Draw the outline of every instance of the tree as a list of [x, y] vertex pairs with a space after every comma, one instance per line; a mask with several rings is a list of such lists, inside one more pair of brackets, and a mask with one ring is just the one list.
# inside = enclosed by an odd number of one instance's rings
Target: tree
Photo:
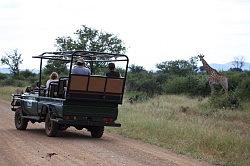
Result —
[[192, 71], [197, 72], [199, 69], [197, 65], [198, 61], [198, 57], [197, 56], [193, 56], [195, 57], [191, 57], [189, 60], [189, 64], [190, 63], [192, 67]]
[[174, 61], [166, 61], [156, 65], [156, 66], [159, 70], [161, 72], [171, 74], [182, 76], [184, 76], [189, 73], [193, 72], [193, 65], [191, 65], [188, 61], [184, 60], [176, 60]]
[[58, 37], [56, 40], [56, 45], [59, 51], [74, 50], [78, 50], [95, 51], [99, 52], [116, 53], [125, 53], [126, 49], [127, 48], [123, 45], [123, 41], [116, 36], [110, 33], [103, 32], [86, 26], [87, 25], [82, 25], [82, 27], [75, 32], [75, 40], [71, 37], [70, 36], [66, 37]]
[[43, 69], [45, 75], [50, 75], [51, 73], [56, 71], [60, 76], [65, 75], [68, 73], [67, 64], [61, 61], [57, 60], [48, 60], [46, 66], [44, 67], [44, 71]]
[[[59, 51], [79, 50], [94, 51], [100, 52], [115, 53], [119, 53], [121, 54], [126, 52], [126, 48], [123, 43], [123, 41], [116, 36], [110, 33], [103, 32], [86, 26], [87, 25], [83, 25], [80, 29], [76, 30], [75, 35], [74, 37], [66, 36], [68, 37], [60, 37], [56, 38], [56, 45]], [[45, 67], [45, 72], [48, 73], [52, 71], [56, 71], [63, 70], [65, 73], [66, 68], [66, 64], [54, 61], [49, 60], [46, 66]], [[106, 63], [102, 63], [100, 64], [95, 64], [94, 68], [99, 68], [102, 66], [106, 65]]]
[[233, 68], [230, 68], [230, 71], [237, 71], [241, 72], [242, 70], [243, 65], [244, 67], [245, 62], [245, 58], [241, 56], [242, 57], [234, 57], [234, 61], [232, 62]]
[[129, 68], [129, 69], [131, 73], [135, 73], [146, 72], [146, 71], [143, 66], [139, 66], [132, 64]]
[[23, 60], [21, 57], [22, 54], [18, 53], [18, 50], [16, 49], [12, 51], [14, 52], [12, 53], [6, 53], [6, 56], [2, 57], [1, 59], [1, 63], [4, 64], [8, 65], [11, 73], [12, 74], [15, 76], [18, 76], [19, 74], [20, 69], [19, 68], [20, 64], [22, 64]]

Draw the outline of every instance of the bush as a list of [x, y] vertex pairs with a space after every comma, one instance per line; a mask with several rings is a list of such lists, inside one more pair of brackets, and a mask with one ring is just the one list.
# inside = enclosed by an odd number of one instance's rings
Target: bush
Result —
[[240, 107], [240, 103], [238, 95], [240, 95], [236, 92], [229, 92], [227, 96], [224, 92], [225, 91], [219, 91], [221, 92], [216, 92], [209, 97], [209, 103], [211, 107], [221, 109], [227, 109], [225, 108], [233, 109], [238, 108]]
[[250, 98], [250, 77], [247, 77], [247, 78], [241, 81], [237, 89], [237, 90], [239, 93], [239, 95], [241, 99], [245, 99], [249, 100]]
[[162, 91], [162, 86], [160, 82], [157, 81], [157, 76], [153, 73], [141, 72], [139, 73], [130, 73], [128, 74], [127, 89], [129, 91], [134, 91], [143, 92], [147, 94], [148, 96], [152, 96], [156, 94], [161, 94], [163, 90]]
[[187, 79], [184, 77], [180, 77], [176, 76], [178, 77], [172, 77], [174, 78], [169, 80], [165, 83], [164, 88], [164, 90], [166, 93], [177, 94], [185, 93], [186, 92], [188, 88], [187, 87]]
[[23, 87], [28, 85], [30, 84], [26, 81], [18, 79], [10, 78], [6, 78], [8, 79], [2, 80], [0, 81], [0, 85], [3, 86], [10, 86]]
[[225, 75], [227, 76], [228, 80], [228, 87], [229, 91], [235, 91], [240, 83], [240, 82], [246, 78], [247, 78], [247, 73], [245, 72], [236, 72], [228, 71], [230, 72], [226, 72]]
[[208, 82], [206, 76], [202, 75], [189, 75], [185, 77], [174, 77], [166, 82], [164, 86], [164, 89], [166, 93], [180, 94], [183, 93], [190, 95], [197, 96], [207, 96], [210, 92], [210, 87], [208, 86]]
[[7, 74], [1, 73], [0, 74], [0, 80], [3, 80], [7, 78]]

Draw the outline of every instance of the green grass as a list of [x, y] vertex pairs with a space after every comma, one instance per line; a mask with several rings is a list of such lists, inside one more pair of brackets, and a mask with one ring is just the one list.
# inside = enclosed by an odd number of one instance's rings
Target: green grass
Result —
[[[0, 99], [8, 101], [11, 101], [12, 97], [11, 98], [11, 94], [13, 94], [17, 88], [16, 87], [8, 86], [3, 86], [5, 87], [0, 87]], [[22, 89], [24, 89], [23, 87]]]
[[196, 99], [192, 99], [184, 96], [179, 96], [169, 95], [167, 96], [159, 96], [147, 101], [141, 103], [131, 104], [125, 102], [120, 108], [118, 120], [122, 125], [120, 129], [110, 128], [107, 131], [123, 135], [132, 138], [142, 140], [148, 143], [157, 145], [164, 148], [169, 149], [178, 153], [192, 156], [198, 159], [204, 159], [214, 164], [227, 165], [250, 165], [250, 104], [245, 104], [242, 110], [214, 110], [208, 107], [207, 99], [200, 100]]

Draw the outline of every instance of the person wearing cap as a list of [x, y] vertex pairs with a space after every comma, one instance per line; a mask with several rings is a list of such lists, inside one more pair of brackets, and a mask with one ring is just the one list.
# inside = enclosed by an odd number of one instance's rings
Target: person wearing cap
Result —
[[80, 58], [79, 58], [76, 63], [76, 65], [72, 70], [72, 74], [86, 75], [90, 75], [91, 73], [90, 69], [86, 68], [85, 66], [84, 59]]
[[109, 72], [107, 73], [106, 74], [107, 77], [120, 77], [120, 73], [117, 71], [115, 71], [115, 64], [113, 63], [109, 63], [108, 66]]

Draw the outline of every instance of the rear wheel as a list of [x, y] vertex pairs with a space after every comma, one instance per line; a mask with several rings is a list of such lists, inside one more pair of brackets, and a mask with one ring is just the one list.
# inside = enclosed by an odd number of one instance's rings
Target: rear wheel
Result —
[[64, 131], [67, 130], [68, 126], [62, 125], [60, 125], [59, 128], [60, 131]]
[[22, 110], [23, 109], [19, 108], [15, 111], [15, 116], [14, 121], [15, 119], [15, 125], [16, 129], [21, 130], [26, 130], [28, 124], [28, 120], [24, 118], [22, 118]]
[[51, 114], [47, 113], [45, 121], [45, 131], [47, 136], [52, 137], [56, 136], [57, 132], [58, 132], [59, 126], [56, 122], [52, 121], [51, 122], [50, 115]]
[[104, 130], [104, 126], [94, 126], [90, 128], [91, 136], [94, 138], [101, 138], [103, 134]]

